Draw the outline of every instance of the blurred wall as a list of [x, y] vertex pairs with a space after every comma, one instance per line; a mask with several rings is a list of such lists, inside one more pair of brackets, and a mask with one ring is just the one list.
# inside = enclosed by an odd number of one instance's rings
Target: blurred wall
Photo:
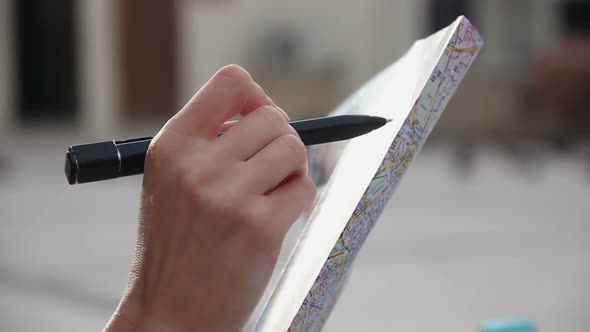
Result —
[[[296, 118], [322, 114], [329, 111], [370, 77], [404, 53], [414, 40], [430, 33], [432, 0], [372, 0], [343, 2], [335, 0], [267, 1], [257, 0], [209, 1], [176, 0], [177, 62], [177, 99], [176, 110], [218, 69], [229, 62], [244, 65], [283, 107]], [[530, 125], [521, 111], [528, 108], [528, 82], [531, 66], [539, 54], [555, 45], [561, 36], [557, 7], [561, 0], [479, 0], [468, 3], [473, 12], [468, 16], [481, 31], [486, 44], [478, 60], [438, 126], [441, 133], [473, 135], [489, 132], [520, 131], [523, 123]], [[119, 0], [80, 0], [76, 2], [78, 63], [79, 127], [95, 136], [106, 136], [120, 124], [135, 123], [125, 119], [121, 93], [123, 76]], [[16, 117], [14, 85], [18, 78], [14, 71], [14, 39], [10, 6], [18, 0], [0, 0], [0, 127], [14, 127]], [[543, 130], [555, 122], [551, 119], [540, 120], [535, 114], [535, 125]], [[274, 37], [274, 45], [267, 42]], [[136, 15], [142, 15], [140, 7]]]
[[529, 67], [534, 59], [534, 55], [546, 50], [554, 45], [559, 37], [559, 25], [557, 11], [558, 0], [477, 0], [475, 7], [474, 19], [485, 41], [485, 48], [476, 64], [477, 70], [488, 79], [497, 78], [505, 78], [520, 79], [528, 73]]
[[[300, 38], [302, 49], [299, 50], [298, 67], [295, 72], [284, 73], [276, 68], [265, 73], [272, 76], [267, 85], [282, 85], [276, 79], [294, 80], [297, 73], [310, 72], [310, 76], [300, 77], [300, 86], [307, 86], [314, 81], [321, 85], [311, 91], [317, 93], [309, 101], [323, 106], [317, 108], [327, 112], [346, 96], [379, 70], [401, 55], [421, 33], [425, 1], [405, 1], [369, 0], [362, 2], [343, 2], [332, 0], [317, 2], [308, 0], [296, 2], [282, 0], [271, 2], [259, 0], [214, 1], [206, 2], [179, 0], [176, 2], [178, 39], [178, 108], [221, 66], [231, 63], [242, 64], [255, 74], [267, 68], [264, 50], [257, 53], [257, 45], [266, 34], [275, 30], [289, 30]], [[76, 4], [76, 22], [78, 66], [77, 71], [79, 106], [77, 123], [86, 131], [95, 136], [107, 135], [124, 118], [121, 99], [122, 78], [120, 38], [122, 30], [117, 0], [78, 0]], [[11, 10], [2, 10], [3, 19], [2, 42], [6, 45], [0, 55], [0, 66], [13, 68], [10, 57], [14, 55], [15, 40], [11, 40]], [[10, 126], [15, 124], [14, 90], [1, 89], [7, 96], [3, 101], [0, 123]], [[332, 65], [338, 74], [331, 78], [333, 82], [321, 82], [315, 72]], [[307, 95], [310, 91], [295, 89], [288, 95], [278, 97], [285, 100], [303, 100], [300, 95]], [[3, 74], [1, 85], [12, 86], [16, 78]], [[323, 102], [322, 86], [331, 99]], [[2, 6], [7, 7], [15, 1], [3, 0]], [[297, 114], [298, 105], [294, 104], [290, 112]], [[137, 15], [142, 15], [139, 8]]]
[[121, 116], [120, 89], [121, 84], [120, 65], [120, 57], [118, 44], [119, 26], [117, 19], [116, 2], [119, 0], [78, 0], [78, 19], [77, 23], [79, 58], [78, 78], [80, 93], [80, 118], [79, 125], [91, 136], [106, 136], [117, 129], [120, 123]]
[[182, 1], [181, 8], [183, 57], [183, 88], [182, 95], [187, 98], [218, 68], [229, 63], [248, 65], [248, 56], [259, 32], [272, 29], [290, 29], [301, 37], [307, 53], [302, 55], [301, 65], [312, 67], [323, 61], [331, 61], [341, 63], [344, 71], [344, 90], [350, 92], [391, 61], [402, 54], [420, 34], [422, 24], [420, 20], [424, 1], [409, 0], [399, 1], [373, 0], [344, 2], [336, 0], [314, 1], [310, 0], [296, 1], [281, 0], [270, 2], [262, 0], [241, 0], [221, 2], [197, 2], [188, 0]]
[[561, 26], [559, 21], [558, 6], [562, 1], [558, 0], [478, 0], [474, 5], [474, 11], [472, 19], [483, 37], [485, 45], [473, 67], [466, 77], [437, 126], [436, 133], [446, 136], [474, 142], [479, 139], [491, 139], [509, 140], [520, 137], [536, 138], [544, 137], [560, 130], [562, 123], [551, 114], [543, 111], [533, 103], [530, 88], [530, 79], [534, 63], [547, 51], [555, 47], [561, 36]]

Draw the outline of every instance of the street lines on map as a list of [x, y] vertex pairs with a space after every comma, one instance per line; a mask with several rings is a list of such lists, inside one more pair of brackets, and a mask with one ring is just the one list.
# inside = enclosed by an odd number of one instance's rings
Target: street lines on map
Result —
[[480, 48], [479, 46], [475, 46], [467, 48], [463, 48], [463, 49], [455, 47], [456, 46], [449, 45], [448, 48], [451, 51], [457, 53], [467, 53], [471, 55], [473, 55], [478, 52]]

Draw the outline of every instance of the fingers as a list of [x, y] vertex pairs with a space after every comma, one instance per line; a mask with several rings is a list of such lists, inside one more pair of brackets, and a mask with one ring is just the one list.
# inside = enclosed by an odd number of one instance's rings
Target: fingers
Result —
[[275, 210], [271, 213], [280, 217], [280, 220], [288, 221], [288, 223], [279, 223], [280, 231], [286, 233], [292, 225], [302, 213], [306, 209], [314, 202], [317, 194], [317, 189], [315, 183], [308, 177], [304, 175], [300, 175], [291, 179], [286, 183], [282, 185], [275, 191], [268, 196], [270, 200], [270, 206]]
[[307, 155], [305, 147], [299, 137], [289, 134], [278, 137], [273, 141], [244, 163], [242, 181], [246, 181], [245, 185], [251, 192], [259, 194], [265, 194], [275, 188], [290, 176], [297, 173], [305, 175], [307, 172]]
[[222, 124], [218, 131], [220, 134], [223, 133], [227, 132], [230, 129], [239, 122], [236, 120], [232, 120], [234, 121], [228, 121]]
[[274, 104], [261, 88], [244, 69], [236, 65], [230, 65], [221, 69], [204, 85], [182, 110], [173, 117], [165, 127], [170, 130], [192, 136], [198, 136], [206, 138], [216, 137], [219, 129], [225, 121], [238, 114], [245, 115], [250, 111], [262, 106]]
[[272, 106], [264, 106], [251, 112], [244, 117], [227, 132], [224, 134], [223, 139], [219, 141], [220, 148], [230, 155], [234, 156], [239, 160], [247, 160], [270, 143], [280, 136], [288, 134], [297, 135], [296, 131], [290, 126], [285, 113]]

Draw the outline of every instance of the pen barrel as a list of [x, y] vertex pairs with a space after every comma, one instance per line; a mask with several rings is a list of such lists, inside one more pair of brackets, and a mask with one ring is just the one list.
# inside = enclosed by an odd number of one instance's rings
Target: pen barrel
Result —
[[336, 117], [315, 119], [293, 122], [290, 124], [298, 133], [303, 143], [307, 146], [347, 140], [353, 138], [366, 134], [384, 125], [387, 121], [386, 119], [377, 117], [352, 115], [344, 115]]
[[152, 139], [142, 139], [140, 140], [128, 141], [117, 144], [121, 160], [121, 166], [118, 177], [142, 174], [144, 171], [144, 167], [145, 157]]
[[105, 141], [89, 144], [78, 145], [69, 147], [66, 157], [66, 162], [65, 167], [66, 175], [70, 184], [91, 182], [117, 178], [119, 173], [120, 165], [119, 153], [115, 141]]
[[[107, 141], [95, 143], [71, 146], [66, 154], [65, 169], [66, 176], [70, 184], [75, 184], [93, 182], [144, 173], [144, 164], [147, 152], [152, 139], [151, 137], [140, 138], [122, 141]], [[347, 140], [370, 132], [384, 125], [388, 120], [372, 116], [348, 115], [329, 118], [324, 118], [299, 121], [289, 123], [297, 131], [305, 145], [312, 145]]]
[[108, 141], [71, 146], [66, 155], [65, 171], [69, 184], [84, 183], [106, 180], [126, 176], [142, 174], [144, 170], [144, 162], [151, 138], [141, 138], [124, 141]]
[[334, 142], [346, 140], [363, 135], [374, 130], [369, 127], [360, 127], [353, 125], [344, 125], [337, 127], [338, 130], [326, 131], [320, 131], [316, 130], [310, 131], [301, 131], [299, 134], [302, 141], [306, 146], [315, 145]]

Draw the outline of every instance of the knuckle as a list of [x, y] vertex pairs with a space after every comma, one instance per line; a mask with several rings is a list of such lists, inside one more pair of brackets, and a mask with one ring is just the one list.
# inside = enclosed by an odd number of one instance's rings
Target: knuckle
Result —
[[217, 220], [229, 222], [231, 216], [230, 212], [234, 207], [230, 204], [231, 200], [229, 200], [220, 193], [219, 190], [210, 190], [212, 188], [198, 179], [202, 177], [198, 174], [194, 174], [184, 173], [179, 179], [179, 189], [181, 197], [193, 207], [193, 208], [215, 214], [219, 219]]
[[287, 124], [287, 132], [292, 135], [296, 137], [301, 141], [301, 138], [298, 132], [288, 123]]
[[[221, 210], [218, 205], [224, 200], [216, 199], [215, 193], [219, 192], [208, 190], [212, 175], [206, 162], [196, 162], [193, 160], [185, 160], [184, 162], [180, 163], [176, 166], [177, 178], [179, 191], [184, 198], [189, 200], [194, 205], [205, 206], [209, 209]], [[198, 164], [198, 168], [194, 166]]]
[[259, 222], [258, 224], [254, 225], [248, 231], [248, 238], [250, 243], [253, 248], [269, 247], [269, 244], [275, 243], [275, 232], [273, 228], [270, 223], [263, 223]]
[[187, 182], [192, 182], [194, 178], [195, 175], [198, 174], [192, 166], [187, 160], [184, 160], [184, 161], [177, 164], [175, 168], [176, 173], [177, 172], [178, 176], [182, 183]]
[[273, 240], [274, 235], [274, 231], [268, 215], [262, 208], [261, 206], [253, 205], [249, 205], [248, 207], [241, 210], [239, 222], [251, 245], [255, 247], [259, 247], [262, 245], [266, 245]]
[[256, 112], [260, 114], [268, 124], [270, 128], [283, 125], [287, 125], [287, 121], [281, 112], [277, 109], [271, 106], [264, 106], [259, 108]]
[[262, 215], [255, 209], [248, 205], [244, 205], [240, 210], [239, 208], [238, 217], [238, 221], [243, 228], [249, 232], [251, 231], [255, 231], [259, 228], [262, 221]]
[[239, 202], [236, 197], [226, 190], [220, 190], [220, 188], [216, 188], [216, 190], [211, 191], [207, 191], [207, 204], [215, 209], [217, 215], [222, 219], [230, 221], [229, 223], [232, 225], [230, 215], [233, 210]]
[[171, 154], [165, 143], [162, 139], [154, 139], [150, 144], [147, 151], [145, 160], [146, 168], [158, 170], [162, 166], [168, 163], [171, 157]]
[[193, 175], [193, 171], [195, 171], [188, 159], [184, 159], [174, 165], [173, 171], [177, 174], [180, 180], [187, 180], [192, 179]]
[[307, 159], [307, 153], [306, 148], [300, 138], [294, 135], [290, 134], [286, 134], [279, 138], [279, 144], [281, 144], [283, 149], [294, 162], [299, 163], [306, 163]]
[[193, 204], [201, 204], [205, 197], [202, 187], [198, 183], [198, 179], [196, 178], [194, 173], [187, 171], [187, 166], [181, 166], [178, 177], [178, 187], [182, 197], [188, 200]]
[[191, 159], [186, 163], [186, 167], [192, 170], [198, 170], [200, 174], [202, 174], [205, 179], [213, 180], [219, 166], [218, 157], [215, 153], [210, 150], [199, 150], [198, 154]]
[[229, 65], [225, 66], [218, 71], [215, 75], [216, 78], [228, 79], [237, 82], [245, 82], [252, 81], [252, 77], [245, 69], [238, 65], [234, 64]]
[[317, 195], [318, 190], [316, 185], [313, 180], [310, 177], [306, 176], [303, 179], [303, 187], [306, 197], [310, 197], [310, 201], [313, 201]]

